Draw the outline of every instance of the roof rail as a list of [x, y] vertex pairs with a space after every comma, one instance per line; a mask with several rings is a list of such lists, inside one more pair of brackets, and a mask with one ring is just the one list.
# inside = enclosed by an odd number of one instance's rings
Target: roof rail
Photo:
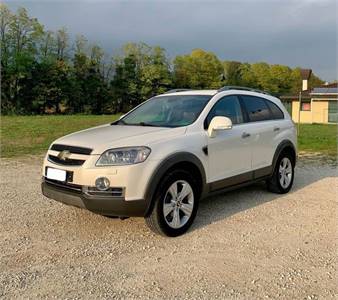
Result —
[[183, 88], [179, 89], [172, 89], [164, 93], [165, 94], [169, 94], [173, 93], [186, 91], [190, 91], [192, 89], [186, 89]]
[[254, 92], [261, 93], [265, 94], [270, 95], [269, 93], [261, 90], [247, 87], [237, 86], [225, 86], [217, 90], [218, 93], [223, 91], [232, 90], [237, 90], [250, 91]]

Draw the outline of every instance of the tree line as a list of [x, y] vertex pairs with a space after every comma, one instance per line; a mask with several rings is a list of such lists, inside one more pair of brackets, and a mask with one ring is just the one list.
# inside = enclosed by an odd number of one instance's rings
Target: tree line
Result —
[[[164, 49], [158, 46], [150, 46], [144, 43], [127, 43], [115, 56], [110, 56], [98, 45], [89, 43], [85, 36], [79, 35], [72, 41], [65, 27], [54, 32], [46, 29], [36, 18], [29, 16], [25, 8], [20, 8], [14, 13], [4, 4], [0, 4], [1, 73], [1, 114], [8, 114], [81, 113], [94, 114], [124, 112], [150, 97], [173, 88], [192, 88], [197, 89], [218, 88], [224, 85], [238, 85], [261, 89], [276, 95], [299, 92], [301, 84], [300, 68], [292, 68], [282, 65], [272, 65], [262, 62], [250, 64], [233, 61], [222, 61], [213, 53], [198, 49], [193, 50], [190, 54], [176, 56], [173, 60], [169, 59]], [[310, 84], [315, 85], [323, 83], [321, 79], [312, 74]]]

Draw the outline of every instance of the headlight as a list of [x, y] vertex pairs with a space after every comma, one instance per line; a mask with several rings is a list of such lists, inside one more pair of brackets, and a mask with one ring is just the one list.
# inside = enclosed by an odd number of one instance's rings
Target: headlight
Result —
[[125, 147], [127, 148], [122, 148], [110, 149], [104, 152], [100, 157], [96, 164], [97, 166], [118, 165], [127, 165], [140, 163], [146, 160], [149, 155], [151, 151], [149, 147]]

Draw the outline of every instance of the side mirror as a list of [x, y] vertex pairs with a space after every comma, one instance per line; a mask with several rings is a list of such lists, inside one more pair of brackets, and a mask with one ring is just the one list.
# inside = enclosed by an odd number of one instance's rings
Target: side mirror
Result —
[[219, 116], [215, 116], [211, 121], [208, 128], [208, 135], [211, 139], [212, 138], [216, 136], [216, 132], [218, 131], [231, 129], [232, 127], [232, 120], [227, 117]]

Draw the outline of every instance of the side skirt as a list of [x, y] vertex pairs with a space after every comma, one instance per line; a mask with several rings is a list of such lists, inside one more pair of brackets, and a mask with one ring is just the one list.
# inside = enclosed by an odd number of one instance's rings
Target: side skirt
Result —
[[206, 184], [208, 185], [207, 190], [209, 191], [208, 196], [236, 189], [242, 187], [250, 185], [268, 178], [272, 175], [273, 171], [273, 166], [269, 166], [252, 171], [248, 172], [238, 175], [221, 180], [213, 182]]

